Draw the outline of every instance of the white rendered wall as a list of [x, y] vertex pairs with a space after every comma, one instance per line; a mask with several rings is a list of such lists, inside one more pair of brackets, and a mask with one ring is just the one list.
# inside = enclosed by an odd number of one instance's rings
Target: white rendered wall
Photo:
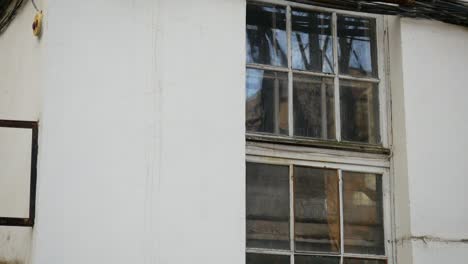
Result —
[[43, 43], [47, 56], [47, 66], [44, 71], [43, 107], [41, 116], [37, 215], [32, 256], [34, 264], [151, 263], [171, 264], [190, 263], [244, 263], [245, 186], [244, 91], [245, 4], [243, 0], [132, 0], [49, 0]]
[[[0, 97], [1, 118], [41, 120], [37, 211], [32, 263], [220, 263], [242, 263], [244, 259], [244, 111], [245, 3], [241, 0], [134, 0], [77, 1], [71, 0], [48, 0], [44, 38], [38, 43], [30, 34], [30, 19], [33, 14], [30, 5], [0, 39], [1, 56], [19, 66], [0, 70], [0, 89], [9, 96]], [[398, 104], [403, 108], [399, 127], [404, 131], [398, 145], [404, 147], [403, 166], [407, 178], [399, 183], [406, 195], [399, 200], [402, 207], [407, 200], [409, 207], [401, 210], [403, 234], [410, 236], [400, 242], [411, 244], [409, 252], [415, 263], [463, 263], [467, 257], [467, 246], [452, 241], [468, 237], [467, 179], [467, 107], [465, 102], [467, 77], [464, 68], [468, 59], [468, 35], [465, 29], [440, 23], [405, 19], [401, 24], [401, 88]], [[0, 228], [0, 241], [0, 255], [12, 260], [26, 261], [31, 237], [28, 229]], [[419, 241], [417, 236], [429, 236], [449, 242]], [[42, 105], [37, 100], [36, 85], [43, 88]], [[40, 63], [43, 54], [48, 58]], [[12, 31], [16, 27], [28, 29]]]
[[153, 134], [152, 126], [156, 117], [149, 106], [153, 89], [151, 81], [153, 73], [154, 48], [153, 37], [153, 1], [108, 0], [100, 1], [49, 0], [45, 11], [46, 21], [42, 42], [47, 58], [44, 74], [43, 104], [40, 127], [37, 213], [33, 244], [32, 264], [114, 263], [143, 263], [149, 251], [147, 240], [147, 217], [150, 213], [148, 184], [152, 175], [149, 168], [157, 162], [149, 159]]
[[245, 76], [245, 0], [202, 0], [198, 1], [186, 0], [161, 0], [158, 6], [157, 66], [160, 97], [158, 110], [161, 117], [160, 136], [160, 154], [158, 210], [157, 237], [159, 251], [158, 264], [201, 263], [213, 264], [217, 263], [234, 264], [245, 263], [245, 144], [244, 133], [245, 107], [244, 98]]
[[[410, 248], [414, 264], [465, 263], [468, 258], [468, 244], [460, 241], [468, 239], [468, 191], [468, 161], [468, 105], [465, 100], [468, 96], [466, 67], [468, 60], [468, 29], [437, 22], [409, 19], [401, 19], [401, 72], [402, 82], [392, 83], [394, 113], [395, 153], [396, 173], [398, 170], [404, 174], [395, 173], [398, 182], [408, 181], [407, 187], [397, 184], [397, 189], [404, 197], [397, 197], [396, 207], [400, 214], [397, 218], [397, 230], [400, 229], [399, 243], [406, 249]], [[405, 199], [409, 206], [404, 205]], [[409, 253], [403, 249], [404, 254]]]
[[[41, 74], [43, 65], [42, 50], [42, 44], [32, 34], [31, 26], [35, 11], [30, 3], [26, 3], [4, 33], [0, 35], [0, 119], [7, 119], [37, 121], [40, 114], [40, 106]], [[32, 229], [28, 227], [10, 227], [0, 226], [0, 263], [10, 263], [21, 264], [28, 263], [31, 251]], [[11, 139], [6, 139], [3, 135], [0, 145], [4, 154], [8, 152], [14, 153]], [[30, 164], [24, 165], [29, 161], [23, 161], [23, 166], [14, 168], [18, 173], [20, 169], [27, 172], [30, 168]], [[11, 207], [12, 201], [2, 196], [0, 203], [6, 203]], [[26, 182], [16, 181], [15, 185], [30, 185]], [[17, 152], [19, 159], [12, 162], [19, 162], [25, 157]], [[23, 209], [17, 203], [12, 210]], [[6, 167], [2, 166], [0, 173], [6, 173]], [[7, 161], [2, 154], [0, 164]], [[19, 134], [14, 133], [9, 135], [16, 138]], [[43, 1], [37, 1], [40, 5]], [[16, 195], [20, 193], [15, 191]], [[11, 184], [8, 188], [12, 188]]]

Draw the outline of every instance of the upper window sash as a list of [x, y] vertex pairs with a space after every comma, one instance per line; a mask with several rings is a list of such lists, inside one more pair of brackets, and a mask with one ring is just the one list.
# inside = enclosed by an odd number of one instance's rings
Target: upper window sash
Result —
[[322, 8], [285, 1], [263, 1], [249, 1], [247, 12], [247, 78], [246, 85], [247, 133], [276, 135], [297, 138], [343, 142], [388, 147], [387, 100], [385, 87], [383, 22], [382, 16]]

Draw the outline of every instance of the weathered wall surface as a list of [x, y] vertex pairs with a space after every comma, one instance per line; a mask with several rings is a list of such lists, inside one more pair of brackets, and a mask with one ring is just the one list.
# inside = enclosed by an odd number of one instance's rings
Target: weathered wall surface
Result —
[[[0, 257], [26, 264], [31, 254], [33, 264], [114, 263], [243, 263], [245, 246], [244, 191], [244, 114], [245, 2], [241, 0], [109, 0], [99, 1], [49, 0], [45, 7], [46, 21], [44, 35], [41, 42], [32, 37], [30, 27], [33, 11], [29, 4], [0, 39], [0, 56], [5, 63], [0, 64], [0, 118], [35, 120], [40, 119], [40, 139], [36, 225], [34, 229], [0, 227]], [[468, 59], [468, 33], [465, 29], [440, 23], [405, 19], [392, 21], [391, 57], [394, 130], [394, 150], [399, 264], [464, 263], [468, 250], [467, 245], [456, 241], [468, 238], [467, 177], [466, 150], [468, 146], [468, 114], [465, 66]]]
[[[404, 122], [405, 133], [396, 134], [407, 138], [398, 140], [405, 149], [403, 154], [406, 155], [410, 215], [405, 217], [410, 220], [410, 236], [400, 238], [400, 243], [412, 245], [413, 264], [432, 263], [465, 263], [468, 256], [468, 208], [467, 175], [468, 167], [466, 150], [468, 146], [468, 106], [465, 101], [468, 96], [466, 66], [468, 59], [468, 29], [436, 22], [408, 19], [401, 19], [402, 84], [403, 90], [397, 103], [405, 113], [394, 118], [405, 118], [395, 123]], [[395, 177], [406, 176], [396, 174]]]
[[160, 133], [160, 152], [158, 211], [157, 237], [159, 249], [158, 263], [165, 264], [194, 263], [217, 263], [236, 264], [245, 262], [245, 154], [244, 128], [245, 108], [244, 97], [245, 77], [245, 0], [202, 0], [198, 1], [186, 0], [161, 0], [158, 6], [157, 66], [160, 97], [158, 105], [161, 118]]
[[148, 252], [147, 225], [150, 208], [148, 187], [152, 174], [149, 168], [157, 162], [148, 158], [153, 147], [153, 128], [156, 118], [152, 112], [151, 99], [154, 88], [152, 84], [154, 52], [153, 1], [108, 0], [100, 1], [49, 0], [45, 14], [47, 21], [42, 42], [47, 58], [47, 63], [43, 75], [43, 104], [41, 116], [36, 227], [34, 231], [32, 258], [34, 264], [111, 263], [144, 263]]
[[[405, 107], [405, 88], [403, 84], [404, 70], [402, 62], [402, 55], [401, 18], [389, 16], [386, 19], [388, 27], [389, 49], [388, 49], [390, 61], [390, 80], [392, 112], [392, 149], [393, 157], [392, 161], [393, 177], [395, 219], [394, 228], [395, 237], [398, 239], [411, 236], [411, 222], [409, 200], [408, 175], [407, 145]], [[399, 243], [395, 243], [395, 248], [397, 259], [397, 263], [412, 263], [412, 250], [411, 243]]]
[[38, 207], [32, 255], [34, 264], [118, 263], [242, 263], [244, 259], [244, 181], [244, 65], [245, 3], [241, 0], [170, 0], [104, 0], [49, 0], [43, 43], [47, 57], [47, 66], [44, 70], [44, 85], [39, 158]]
[[[20, 11], [15, 19], [4, 33], [0, 37], [0, 119], [8, 119], [37, 121], [40, 115], [41, 68], [43, 67], [42, 50], [41, 42], [32, 35], [31, 25], [35, 12], [29, 1]], [[27, 227], [8, 227], [2, 226], [0, 229], [0, 263], [5, 263], [23, 264], [28, 263], [31, 249], [32, 233], [32, 229]], [[4, 144], [13, 142], [1, 142], [2, 153], [14, 152]], [[13, 201], [2, 196], [0, 203], [5, 203], [11, 206]], [[5, 167], [1, 167], [0, 172], [5, 173]], [[28, 170], [30, 166], [22, 169]], [[9, 147], [15, 147], [10, 144]]]

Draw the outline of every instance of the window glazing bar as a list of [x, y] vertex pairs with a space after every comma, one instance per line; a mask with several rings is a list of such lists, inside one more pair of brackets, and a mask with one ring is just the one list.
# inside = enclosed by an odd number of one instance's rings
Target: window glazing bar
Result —
[[293, 98], [293, 85], [292, 62], [292, 48], [291, 39], [292, 29], [291, 8], [288, 4], [286, 11], [286, 20], [287, 42], [287, 51], [288, 73], [288, 124], [289, 136], [294, 136], [294, 131]]
[[335, 118], [336, 140], [340, 142], [341, 140], [341, 130], [340, 107], [340, 94], [339, 79], [338, 74], [339, 76], [338, 61], [338, 54], [337, 31], [337, 15], [335, 11], [332, 15], [332, 25], [333, 47], [333, 63], [335, 76], [334, 79], [334, 88]]
[[290, 242], [290, 248], [292, 253], [291, 256], [291, 264], [294, 264], [295, 240], [295, 225], [294, 204], [294, 166], [292, 163], [289, 167], [290, 190]]
[[261, 64], [251, 63], [249, 63], [245, 66], [248, 68], [258, 69], [263, 70], [277, 71], [282, 72], [286, 72], [290, 71], [286, 68], [274, 66]]
[[371, 78], [355, 77], [347, 75], [339, 75], [340, 80], [341, 79], [354, 81], [367, 82], [376, 83], [380, 83], [380, 79], [376, 78]]
[[340, 219], [340, 250], [341, 258], [340, 263], [343, 264], [344, 246], [344, 224], [343, 217], [344, 219], [343, 200], [343, 187], [342, 170], [340, 169], [338, 170], [339, 184], [339, 191]]
[[330, 78], [334, 78], [335, 76], [335, 74], [330, 74], [318, 72], [307, 71], [299, 70], [291, 70], [296, 74], [301, 74], [314, 76], [321, 77]]

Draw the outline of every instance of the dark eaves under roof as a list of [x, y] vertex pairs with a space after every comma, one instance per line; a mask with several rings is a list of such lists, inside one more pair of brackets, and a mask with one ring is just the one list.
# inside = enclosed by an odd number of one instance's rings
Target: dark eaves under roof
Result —
[[392, 0], [370, 1], [342, 0], [291, 0], [294, 2], [305, 3], [323, 7], [334, 8], [353, 11], [389, 15], [397, 15], [406, 17], [432, 19], [452, 24], [468, 27], [468, 2], [461, 0]]
[[14, 18], [16, 15], [18, 11], [25, 1], [26, 0], [0, 0], [0, 34], [4, 32], [9, 24]]

